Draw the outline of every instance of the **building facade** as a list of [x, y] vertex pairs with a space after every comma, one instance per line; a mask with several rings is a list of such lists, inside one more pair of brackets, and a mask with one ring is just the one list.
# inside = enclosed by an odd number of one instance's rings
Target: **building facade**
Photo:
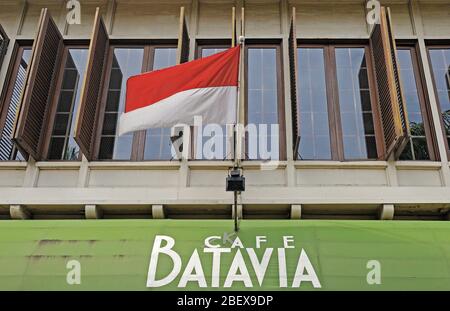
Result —
[[[185, 2], [127, 1], [81, 1], [81, 24], [68, 24], [66, 1], [2, 1], [0, 13], [4, 51], [0, 80], [2, 86], [0, 188], [0, 217], [5, 219], [27, 217], [38, 219], [101, 217], [108, 218], [232, 218], [233, 195], [225, 192], [225, 179], [232, 164], [225, 137], [221, 152], [204, 156], [201, 151], [206, 141], [198, 129], [192, 130], [191, 159], [174, 160], [170, 150], [170, 129], [156, 129], [121, 137], [116, 136], [117, 119], [123, 109], [126, 79], [130, 76], [206, 56], [231, 46], [233, 6], [236, 18], [236, 34], [245, 29], [245, 73], [242, 79], [242, 121], [257, 124], [279, 124], [279, 130], [269, 134], [279, 136], [272, 149], [272, 158], [278, 165], [268, 168], [249, 147], [242, 161], [248, 188], [239, 198], [242, 219], [264, 218], [411, 219], [443, 220], [448, 218], [450, 175], [448, 156], [448, 109], [450, 93], [449, 77], [450, 3], [446, 1], [388, 1], [381, 4], [390, 8], [390, 24], [397, 47], [397, 60], [404, 100], [406, 104], [411, 134], [402, 153], [390, 152], [389, 125], [383, 117], [383, 86], [370, 25], [365, 21], [369, 10], [363, 1], [310, 2], [306, 1], [189, 1]], [[103, 57], [93, 64], [89, 46], [91, 39], [95, 40], [94, 50]], [[36, 69], [27, 83], [26, 72], [31, 61]], [[289, 53], [293, 35], [297, 52]], [[180, 34], [180, 7], [185, 11]], [[97, 6], [102, 18], [95, 20]], [[291, 76], [293, 68], [297, 68], [294, 82]], [[292, 29], [293, 7], [296, 12]], [[41, 28], [47, 31], [46, 42]]]
[[[0, 289], [74, 289], [129, 289], [161, 288], [166, 289], [259, 289], [374, 289], [437, 289], [450, 289], [448, 239], [450, 212], [450, 0], [403, 0], [381, 1], [381, 9], [377, 11], [377, 1], [199, 0], [100, 0], [0, 0]], [[246, 191], [239, 194], [235, 212], [233, 193], [225, 192], [225, 181], [233, 164], [233, 141], [229, 127], [192, 126], [182, 149], [188, 155], [178, 160], [172, 149], [172, 129], [152, 129], [118, 137], [117, 124], [124, 107], [127, 78], [211, 55], [238, 44], [239, 35], [244, 35], [239, 98], [239, 119], [249, 130], [237, 144], [243, 149], [241, 163], [246, 180]], [[231, 242], [221, 234], [231, 231], [236, 212], [242, 227], [218, 270], [208, 256], [214, 248]], [[178, 253], [181, 269], [171, 281], [164, 278], [172, 264], [170, 260], [157, 267], [150, 254], [165, 253], [161, 241]], [[265, 272], [239, 279], [230, 267], [255, 267], [255, 256], [267, 257]], [[202, 262], [204, 271], [188, 279], [192, 258]], [[366, 276], [382, 262], [383, 281]], [[83, 282], [69, 276], [81, 261]], [[301, 285], [304, 270], [315, 277]]]

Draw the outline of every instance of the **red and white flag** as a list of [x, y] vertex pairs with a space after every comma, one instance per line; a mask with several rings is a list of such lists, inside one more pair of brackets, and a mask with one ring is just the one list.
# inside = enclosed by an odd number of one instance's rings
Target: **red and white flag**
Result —
[[202, 116], [204, 124], [212, 123], [219, 124], [233, 124], [236, 120], [237, 93], [239, 69], [240, 45], [229, 50], [208, 57], [171, 67], [131, 77], [127, 82], [126, 104], [125, 111], [120, 117], [119, 126], [119, 136], [130, 132], [153, 128], [165, 128], [180, 124], [193, 125], [194, 116]]

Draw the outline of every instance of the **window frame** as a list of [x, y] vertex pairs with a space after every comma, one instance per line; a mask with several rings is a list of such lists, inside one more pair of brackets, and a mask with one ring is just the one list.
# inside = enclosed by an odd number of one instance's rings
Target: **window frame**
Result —
[[[149, 72], [153, 70], [154, 57], [155, 53], [155, 49], [162, 48], [177, 48], [176, 41], [171, 40], [167, 42], [114, 42], [109, 45], [103, 86], [101, 92], [101, 104], [99, 110], [99, 116], [94, 146], [94, 150], [95, 160], [105, 162], [109, 161], [120, 162], [150, 162], [167, 161], [165, 160], [144, 160], [146, 136], [146, 130], [143, 130], [133, 133], [133, 143], [132, 143], [130, 159], [99, 159], [101, 140], [106, 106], [114, 53], [115, 48], [140, 48], [144, 51], [141, 72], [142, 73]], [[171, 159], [167, 159], [168, 162]]]
[[448, 158], [450, 158], [450, 145], [449, 145], [446, 131], [442, 116], [442, 107], [439, 99], [436, 81], [435, 78], [433, 66], [430, 53], [430, 50], [437, 49], [450, 49], [450, 43], [442, 43], [444, 44], [436, 43], [432, 43], [430, 44], [426, 44], [426, 49], [427, 55], [430, 71], [433, 87], [433, 91], [435, 95], [435, 99], [438, 110], [439, 116], [439, 121], [441, 125], [443, 138], [444, 138], [444, 144], [446, 148], [446, 153]]
[[[244, 93], [245, 91], [244, 98], [244, 118], [245, 126], [249, 125], [248, 124], [248, 82], [249, 72], [248, 51], [253, 48], [268, 49], [276, 49], [277, 81], [277, 100], [279, 131], [279, 161], [285, 161], [287, 157], [286, 130], [285, 113], [284, 75], [282, 42], [278, 41], [265, 41], [267, 40], [259, 41], [247, 40], [244, 47]], [[248, 159], [248, 132], [245, 135], [245, 153], [244, 157], [245, 161], [260, 161], [263, 159]]]
[[[398, 40], [396, 42], [397, 50], [410, 50], [416, 86], [418, 91], [419, 103], [424, 124], [425, 133], [430, 160], [423, 160], [425, 161], [439, 161], [439, 157], [438, 148], [436, 140], [434, 126], [430, 104], [428, 97], [425, 92], [427, 92], [423, 69], [421, 65], [419, 48], [417, 42], [405, 42]], [[418, 160], [408, 160], [411, 161], [420, 161]]]
[[[45, 135], [43, 151], [43, 156], [48, 162], [49, 151], [53, 129], [60, 97], [64, 75], [65, 68], [70, 48], [71, 49], [78, 49], [85, 48], [87, 51], [89, 48], [89, 42], [70, 42], [65, 44], [56, 82], [56, 86], [54, 94], [52, 101], [49, 122], [47, 127], [45, 130]], [[54, 162], [76, 162], [82, 160], [82, 152], [80, 148], [79, 153], [78, 160], [70, 160], [56, 159], [50, 161]], [[72, 119], [77, 117], [77, 111], [74, 110], [72, 113]], [[75, 134], [73, 133], [69, 133], [69, 136]], [[82, 79], [78, 83], [83, 83]]]
[[[16, 77], [18, 73], [19, 68], [23, 53], [27, 49], [32, 50], [33, 44], [33, 40], [26, 40], [24, 41], [16, 41], [14, 45], [12, 55], [9, 61], [9, 65], [7, 71], [5, 81], [1, 95], [0, 100], [0, 136], [3, 130], [8, 112], [11, 98], [14, 88], [15, 81], [14, 77]], [[18, 147], [14, 146], [14, 154], [20, 152]], [[7, 161], [16, 162], [20, 160], [9, 160]], [[27, 159], [28, 155], [23, 154], [24, 158]], [[15, 156], [11, 158], [15, 158]]]
[[[304, 48], [322, 48], [324, 53], [324, 58], [327, 99], [327, 104], [329, 120], [331, 159], [307, 159], [298, 161], [337, 161], [344, 162], [367, 161], [378, 161], [384, 155], [385, 145], [382, 134], [381, 115], [379, 111], [377, 88], [373, 63], [369, 42], [343, 42], [339, 40], [307, 40], [305, 41], [297, 39], [297, 49]], [[339, 48], [363, 48], [365, 52], [368, 79], [375, 138], [377, 153], [377, 158], [368, 159], [346, 159], [344, 155], [344, 146], [339, 95], [339, 89], [338, 82], [335, 50]], [[298, 100], [299, 116], [301, 113], [301, 101]], [[301, 73], [299, 68], [299, 80], [301, 77]], [[300, 130], [299, 135], [303, 136]]]

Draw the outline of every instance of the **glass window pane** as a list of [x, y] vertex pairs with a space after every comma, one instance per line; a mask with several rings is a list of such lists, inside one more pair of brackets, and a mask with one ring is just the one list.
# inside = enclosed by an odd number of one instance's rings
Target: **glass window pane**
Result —
[[[200, 127], [202, 128], [197, 129], [195, 140], [195, 159], [210, 160], [222, 160], [226, 158], [228, 154], [232, 150], [227, 150], [227, 145], [226, 126], [221, 126], [221, 130], [217, 133], [211, 130], [207, 129], [205, 131], [205, 126]], [[227, 48], [201, 48], [201, 57], [207, 57], [227, 50]], [[220, 146], [216, 145], [220, 144]], [[212, 136], [208, 135], [211, 134]]]
[[374, 135], [374, 123], [371, 105], [368, 78], [364, 48], [336, 48], [336, 66], [338, 81], [338, 89], [340, 110], [344, 150], [344, 159], [366, 159], [377, 158], [376, 145], [376, 141]]
[[76, 120], [75, 114], [78, 109], [81, 94], [81, 89], [87, 64], [88, 52], [88, 48], [69, 48], [66, 63], [64, 68], [62, 88], [59, 98], [57, 110], [53, 127], [51, 140], [53, 144], [50, 148], [48, 158], [52, 160], [75, 160], [79, 159], [79, 148], [73, 138], [73, 133]]
[[[172, 158], [171, 149], [171, 142], [170, 138], [171, 130], [169, 127], [164, 129], [151, 129], [147, 130], [146, 135], [145, 147], [144, 152], [144, 160], [169, 160]], [[152, 66], [154, 70], [162, 69], [168, 67], [176, 65], [176, 48], [155, 48], [153, 62]]]
[[5, 104], [8, 108], [6, 117], [3, 129], [1, 129], [0, 142], [0, 161], [15, 160], [23, 160], [24, 158], [18, 151], [11, 140], [15, 118], [19, 104], [20, 104], [21, 96], [22, 91], [25, 85], [26, 74], [31, 55], [31, 48], [24, 48], [18, 56], [19, 60], [19, 66], [15, 77], [13, 77], [12, 92], [11, 96]]
[[328, 106], [326, 92], [326, 85], [324, 55], [324, 50], [321, 48], [300, 48], [297, 50], [299, 63], [303, 64], [299, 67], [298, 82], [299, 88], [297, 93], [298, 99], [298, 108], [300, 112], [300, 135], [299, 158], [306, 160], [320, 159], [319, 160], [331, 159], [330, 135], [328, 115]]
[[116, 133], [118, 124], [117, 119], [120, 114], [124, 112], [125, 106], [126, 82], [129, 77], [142, 73], [142, 69], [144, 53], [144, 48], [114, 48], [113, 54], [112, 67], [110, 74], [110, 80], [108, 88], [107, 99], [102, 129], [102, 135], [100, 143], [99, 159], [106, 160], [130, 160], [133, 143], [133, 133], [119, 137]]
[[277, 76], [279, 68], [277, 68], [277, 48], [250, 48], [248, 50], [248, 71], [247, 75], [248, 79], [247, 84], [248, 99], [247, 103], [248, 107], [248, 126], [255, 126], [256, 135], [248, 134], [248, 148], [247, 153], [249, 159], [275, 160], [279, 159], [279, 133], [275, 130], [271, 132], [272, 126], [279, 126], [278, 121], [278, 97]]
[[226, 48], [202, 48], [201, 53], [201, 57], [207, 57], [215, 54], [218, 53], [222, 52], [226, 50]]
[[436, 89], [438, 94], [437, 95], [441, 110], [441, 114], [443, 119], [444, 126], [447, 134], [447, 140], [450, 140], [450, 48], [436, 49], [434, 48], [429, 50]]

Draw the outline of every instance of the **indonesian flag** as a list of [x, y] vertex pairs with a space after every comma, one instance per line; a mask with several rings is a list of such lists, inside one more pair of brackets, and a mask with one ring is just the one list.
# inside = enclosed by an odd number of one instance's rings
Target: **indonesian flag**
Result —
[[238, 46], [214, 55], [175, 66], [131, 77], [127, 82], [127, 86], [125, 112], [121, 115], [119, 123], [119, 136], [130, 132], [153, 128], [167, 128], [180, 124], [193, 125], [195, 116], [202, 116], [204, 124], [212, 123], [219, 124], [233, 124], [236, 120], [236, 111], [240, 47]]

